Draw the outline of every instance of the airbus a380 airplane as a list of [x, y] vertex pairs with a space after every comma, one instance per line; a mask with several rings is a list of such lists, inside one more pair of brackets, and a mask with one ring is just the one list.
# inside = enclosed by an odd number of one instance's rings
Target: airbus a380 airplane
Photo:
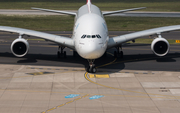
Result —
[[31, 8], [33, 9], [52, 12], [64, 14], [73, 15], [75, 16], [75, 23], [72, 37], [70, 38], [41, 32], [30, 30], [19, 28], [3, 26], [0, 26], [0, 31], [3, 31], [19, 33], [19, 38], [15, 39], [12, 43], [11, 46], [11, 50], [14, 55], [18, 57], [22, 57], [26, 55], [28, 52], [29, 48], [29, 44], [27, 40], [22, 37], [25, 35], [27, 35], [39, 37], [53, 42], [59, 45], [58, 57], [59, 56], [61, 55], [66, 56], [66, 52], [62, 50], [66, 47], [72, 49], [78, 53], [81, 57], [87, 59], [89, 63], [89, 66], [87, 70], [88, 72], [95, 73], [96, 69], [94, 63], [95, 59], [97, 59], [101, 57], [105, 52], [108, 49], [115, 47], [118, 49], [114, 52], [114, 56], [123, 56], [123, 52], [121, 50], [121, 45], [126, 42], [144, 36], [155, 35], [159, 36], [155, 39], [154, 39], [151, 45], [151, 48], [154, 53], [158, 56], [164, 56], [168, 53], [169, 49], [169, 45], [168, 41], [164, 38], [161, 37], [161, 33], [164, 32], [176, 30], [180, 29], [180, 25], [170, 26], [151, 29], [137, 32], [119, 36], [115, 37], [109, 38], [108, 33], [108, 29], [106, 23], [104, 19], [104, 16], [117, 13], [121, 13], [135, 10], [142, 9], [145, 7], [129, 9], [102, 13], [98, 7], [92, 4], [91, 5], [91, 0], [87, 0], [87, 4], [80, 7], [77, 13], [71, 12], [52, 10], [37, 8]]

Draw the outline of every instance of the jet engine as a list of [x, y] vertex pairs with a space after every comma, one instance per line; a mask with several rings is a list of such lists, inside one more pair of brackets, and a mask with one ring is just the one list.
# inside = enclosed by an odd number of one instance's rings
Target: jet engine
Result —
[[169, 43], [166, 39], [161, 37], [162, 38], [158, 38], [154, 39], [152, 43], [151, 44], [151, 48], [155, 55], [156, 54], [158, 56], [165, 56], [169, 51]]
[[12, 43], [11, 46], [11, 50], [13, 54], [17, 57], [21, 57], [25, 56], [28, 52], [29, 48], [29, 44], [28, 41], [23, 38], [17, 38], [19, 39], [15, 39]]

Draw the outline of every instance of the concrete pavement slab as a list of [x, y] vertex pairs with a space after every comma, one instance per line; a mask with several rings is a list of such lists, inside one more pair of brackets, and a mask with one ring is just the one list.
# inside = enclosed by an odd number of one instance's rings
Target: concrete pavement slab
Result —
[[[79, 71], [75, 72], [66, 71], [66, 73], [61, 70], [53, 70], [49, 68], [53, 68], [55, 69], [58, 67], [50, 67], [48, 68], [44, 66], [37, 67], [30, 69], [27, 68], [30, 66], [20, 66], [16, 67], [11, 65], [8, 70], [7, 73], [11, 72], [13, 74], [6, 74], [6, 72], [1, 75], [0, 74], [0, 78], [6, 77], [5, 74], [10, 77], [6, 79], [0, 79], [0, 110], [4, 111], [4, 113], [12, 112], [13, 111], [19, 113], [42, 112], [48, 110], [53, 113], [61, 112], [62, 113], [71, 113], [75, 112], [82, 113], [86, 112], [101, 113], [142, 113], [146, 112], [153, 113], [164, 113], [171, 110], [175, 113], [179, 111], [180, 105], [179, 90], [179, 78], [177, 72], [172, 74], [169, 71], [166, 75], [164, 72], [140, 71], [135, 71], [139, 73], [134, 74], [132, 70], [124, 70], [124, 73], [111, 73], [109, 78], [88, 78], [92, 81], [88, 81], [84, 76], [84, 72]], [[26, 73], [33, 72], [41, 72], [46, 71], [56, 72], [53, 74], [35, 75], [29, 75]], [[104, 97], [92, 100], [88, 98], [95, 95], [102, 95]], [[81, 94], [74, 98], [66, 98], [64, 97], [71, 94]], [[83, 98], [85, 94], [89, 94], [89, 96]], [[56, 109], [50, 109], [56, 107]], [[74, 100], [78, 98], [81, 99]], [[64, 106], [58, 107], [60, 105]], [[11, 108], [8, 110], [7, 108]]]

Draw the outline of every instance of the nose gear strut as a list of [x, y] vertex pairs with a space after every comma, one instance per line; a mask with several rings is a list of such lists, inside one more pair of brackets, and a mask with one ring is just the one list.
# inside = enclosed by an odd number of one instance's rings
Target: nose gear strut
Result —
[[96, 73], [97, 69], [96, 70], [94, 62], [95, 60], [94, 59], [90, 59], [89, 61], [88, 59], [89, 65], [89, 66], [86, 71], [90, 73]]

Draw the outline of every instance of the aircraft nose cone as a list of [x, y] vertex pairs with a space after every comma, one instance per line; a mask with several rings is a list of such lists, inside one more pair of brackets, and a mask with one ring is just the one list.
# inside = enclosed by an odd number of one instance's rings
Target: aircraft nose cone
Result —
[[100, 44], [96, 42], [92, 42], [94, 41], [87, 43], [86, 43], [81, 49], [79, 53], [80, 53], [80, 56], [86, 59], [96, 59], [100, 57], [104, 54], [105, 51], [101, 44]]
[[96, 57], [100, 56], [101, 51], [101, 47], [98, 45], [92, 44], [88, 44], [87, 48], [85, 48], [85, 51], [87, 55], [86, 56], [91, 57], [94, 58], [92, 57]]

